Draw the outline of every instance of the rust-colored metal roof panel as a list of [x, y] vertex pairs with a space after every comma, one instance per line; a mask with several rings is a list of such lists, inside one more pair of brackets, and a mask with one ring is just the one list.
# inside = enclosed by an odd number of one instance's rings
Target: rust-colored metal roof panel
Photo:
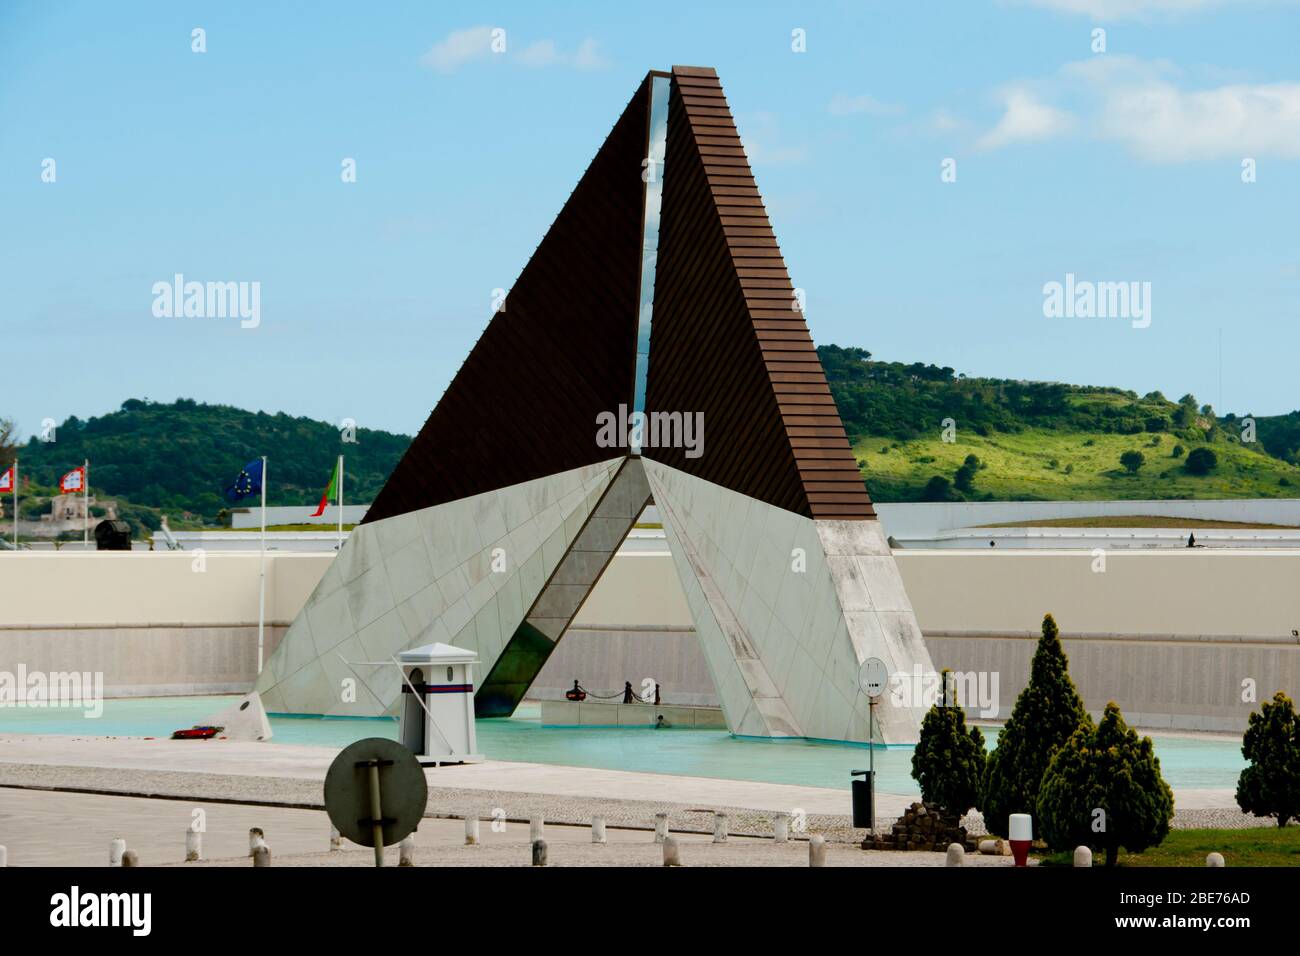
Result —
[[760, 500], [815, 519], [869, 519], [875, 516], [802, 314], [795, 307], [794, 290], [715, 71], [705, 67], [674, 67], [669, 106], [646, 402], [646, 412], [704, 412], [704, 453], [687, 459], [682, 448], [645, 448], [643, 455]]

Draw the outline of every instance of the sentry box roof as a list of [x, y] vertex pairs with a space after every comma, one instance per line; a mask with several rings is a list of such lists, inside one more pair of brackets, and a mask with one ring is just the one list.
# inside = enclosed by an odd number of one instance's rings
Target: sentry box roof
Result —
[[399, 655], [400, 663], [478, 663], [478, 658], [476, 652], [444, 643], [434, 643], [402, 651]]

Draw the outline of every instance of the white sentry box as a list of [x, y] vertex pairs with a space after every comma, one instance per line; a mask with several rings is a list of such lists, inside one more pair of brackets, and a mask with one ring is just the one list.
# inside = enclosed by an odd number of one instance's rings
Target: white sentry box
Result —
[[443, 643], [436, 643], [400, 652], [398, 657], [403, 676], [401, 705], [399, 711], [399, 740], [425, 763], [468, 763], [484, 761], [476, 748], [473, 665], [478, 662], [475, 652]]

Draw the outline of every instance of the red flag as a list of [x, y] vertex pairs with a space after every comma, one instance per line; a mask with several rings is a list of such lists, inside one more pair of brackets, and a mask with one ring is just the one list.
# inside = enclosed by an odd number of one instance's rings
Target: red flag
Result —
[[85, 470], [83, 465], [64, 475], [60, 480], [60, 490], [64, 493], [82, 492], [85, 488], [84, 474]]
[[14, 491], [14, 469], [11, 465], [6, 471], [0, 474], [0, 493], [8, 493]]

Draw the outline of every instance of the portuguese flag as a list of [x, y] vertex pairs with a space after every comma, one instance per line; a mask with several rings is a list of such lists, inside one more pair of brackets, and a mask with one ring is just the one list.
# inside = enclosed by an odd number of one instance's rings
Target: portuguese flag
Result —
[[336, 459], [335, 466], [330, 481], [321, 498], [317, 510], [313, 513], [312, 517], [322, 516], [329, 500], [338, 496], [339, 476], [339, 461]]

